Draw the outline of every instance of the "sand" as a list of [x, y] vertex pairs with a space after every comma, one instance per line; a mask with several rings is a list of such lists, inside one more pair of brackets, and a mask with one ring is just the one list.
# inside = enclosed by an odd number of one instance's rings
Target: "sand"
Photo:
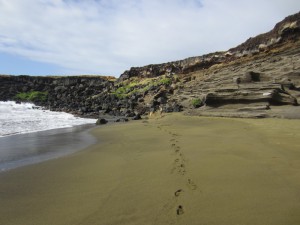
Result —
[[0, 174], [0, 224], [7, 225], [86, 225], [149, 224], [158, 225], [162, 224], [203, 225], [291, 225], [300, 224], [300, 131], [300, 120], [262, 119], [241, 119], [189, 117], [178, 114], [172, 114], [159, 118], [153, 118], [146, 121], [139, 121], [98, 127], [91, 132], [99, 139], [98, 143], [84, 150], [66, 157], [16, 169]]

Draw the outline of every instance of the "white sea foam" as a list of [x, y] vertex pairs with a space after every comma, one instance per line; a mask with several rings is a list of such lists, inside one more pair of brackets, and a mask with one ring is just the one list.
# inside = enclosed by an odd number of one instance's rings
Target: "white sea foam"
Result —
[[0, 137], [9, 135], [34, 132], [54, 129], [71, 127], [79, 125], [88, 124], [92, 124], [97, 121], [94, 119], [89, 119], [76, 117], [70, 114], [62, 112], [54, 112], [49, 110], [45, 110], [30, 103], [25, 103], [17, 104], [11, 100], [6, 102], [0, 102]]

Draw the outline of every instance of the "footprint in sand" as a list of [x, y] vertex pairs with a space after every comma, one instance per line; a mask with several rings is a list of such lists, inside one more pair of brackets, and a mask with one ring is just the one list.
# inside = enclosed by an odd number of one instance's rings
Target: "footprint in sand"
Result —
[[181, 153], [179, 153], [179, 155], [182, 159], [184, 162], [184, 155]]
[[177, 198], [183, 191], [182, 189], [178, 189], [174, 194]]
[[174, 132], [169, 131], [169, 134], [173, 137], [177, 137], [180, 136], [176, 133], [172, 133]]
[[177, 169], [178, 171], [178, 164], [180, 163], [180, 159], [175, 159], [173, 165], [172, 169], [171, 170], [171, 174], [173, 174]]
[[171, 170], [171, 174], [175, 173], [174, 172], [174, 171], [178, 171], [176, 172], [181, 175], [185, 175], [186, 171], [185, 165], [184, 164], [184, 160], [177, 158], [174, 161], [174, 162], [173, 166]]
[[188, 179], [187, 186], [192, 190], [196, 190], [197, 189], [197, 185], [190, 179]]
[[180, 146], [177, 145], [173, 143], [172, 145], [171, 143], [171, 148], [175, 149], [175, 152], [177, 152], [181, 149]]
[[178, 206], [176, 211], [177, 215], [182, 215], [184, 213], [183, 208], [183, 207], [184, 206], [180, 205]]
[[181, 175], [185, 175], [186, 172], [184, 164], [180, 164], [179, 169], [178, 167], [178, 171]]
[[174, 139], [170, 139], [170, 142], [173, 142], [178, 143], [178, 140], [177, 140], [173, 138]]

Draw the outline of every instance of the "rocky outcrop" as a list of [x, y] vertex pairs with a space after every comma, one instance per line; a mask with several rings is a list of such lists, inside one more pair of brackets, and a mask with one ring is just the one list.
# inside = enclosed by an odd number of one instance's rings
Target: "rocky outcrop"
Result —
[[120, 77], [119, 80], [122, 81], [133, 77], [144, 78], [152, 78], [164, 75], [183, 74], [187, 74], [199, 70], [208, 68], [215, 64], [222, 63], [225, 59], [224, 53], [217, 53], [209, 54], [197, 57], [192, 57], [182, 60], [171, 62], [160, 64], [155, 64], [149, 65], [142, 67], [133, 67], [129, 70], [125, 71]]
[[16, 99], [17, 94], [22, 93], [27, 93], [32, 91], [45, 92], [47, 93], [47, 97], [46, 101], [40, 101], [38, 100], [34, 101], [35, 104], [40, 105], [55, 111], [63, 111], [75, 114], [89, 116], [98, 116], [98, 112], [101, 108], [97, 101], [93, 101], [93, 97], [99, 95], [105, 96], [101, 99], [101, 103], [110, 102], [105, 93], [109, 93], [113, 86], [113, 81], [108, 77], [87, 77], [83, 76], [63, 77], [45, 77], [23, 76], [0, 76], [0, 100], [3, 101]]
[[264, 103], [268, 103], [272, 105], [298, 105], [297, 99], [286, 92], [279, 88], [272, 88], [267, 86], [266, 88], [260, 87], [253, 89], [248, 89], [236, 90], [234, 89], [218, 90], [215, 92], [211, 92], [206, 95], [206, 99], [205, 104], [213, 106], [214, 105], [218, 105], [233, 104], [237, 103], [239, 104], [260, 103], [260, 102]]
[[[140, 119], [141, 115], [149, 113], [152, 109], [154, 111], [158, 109], [159, 105], [167, 103], [167, 100], [172, 93], [172, 88], [170, 84], [171, 79], [167, 78], [148, 81], [150, 83], [141, 82], [141, 84], [134, 87], [125, 88], [125, 84], [117, 83], [111, 78], [96, 76], [89, 77], [85, 76], [59, 77], [44, 77], [22, 76], [6, 76], [2, 75], [0, 78], [0, 101], [14, 100], [18, 100], [18, 94], [36, 92], [48, 93], [46, 100], [35, 99], [31, 101], [38, 105], [54, 111], [62, 111], [86, 117], [91, 117], [98, 118], [99, 115], [106, 115], [118, 117], [131, 117], [136, 120]], [[172, 104], [167, 106], [169, 112], [181, 110], [177, 104]], [[119, 91], [126, 89], [126, 92], [119, 93]]]

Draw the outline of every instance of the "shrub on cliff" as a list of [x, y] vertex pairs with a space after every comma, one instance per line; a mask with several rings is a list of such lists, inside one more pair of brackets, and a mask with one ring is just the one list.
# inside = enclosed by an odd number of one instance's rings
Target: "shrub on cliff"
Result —
[[202, 100], [198, 98], [194, 99], [192, 99], [191, 104], [192, 104], [194, 108], [198, 108], [203, 105]]
[[48, 96], [48, 92], [32, 91], [31, 92], [27, 92], [19, 93], [16, 95], [14, 99], [19, 101], [23, 101], [38, 102], [45, 102], [47, 100]]
[[162, 78], [162, 79], [158, 81], [158, 85], [170, 85], [172, 82], [173, 81], [169, 78]]
[[120, 99], [126, 98], [131, 96], [135, 94], [142, 94], [152, 89], [156, 89], [161, 86], [164, 85], [164, 86], [168, 86], [172, 84], [172, 79], [164, 76], [158, 78], [154, 78], [134, 79], [124, 81], [120, 83], [119, 84], [118, 88], [113, 91], [112, 94], [116, 97]]

